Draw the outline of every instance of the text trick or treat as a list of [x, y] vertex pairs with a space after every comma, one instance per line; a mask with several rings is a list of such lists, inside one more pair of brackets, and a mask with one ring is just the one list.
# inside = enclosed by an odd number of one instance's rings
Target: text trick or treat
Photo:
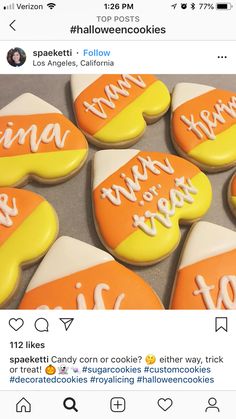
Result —
[[210, 206], [212, 195], [210, 182], [205, 174], [201, 172], [199, 168], [184, 159], [170, 154], [155, 152], [147, 152], [136, 150], [105, 150], [95, 153], [93, 168], [93, 208], [95, 223], [100, 239], [110, 252], [120, 259], [129, 263], [146, 265], [155, 263], [169, 255], [177, 247], [180, 237], [179, 221], [189, 223], [197, 220], [204, 215]]

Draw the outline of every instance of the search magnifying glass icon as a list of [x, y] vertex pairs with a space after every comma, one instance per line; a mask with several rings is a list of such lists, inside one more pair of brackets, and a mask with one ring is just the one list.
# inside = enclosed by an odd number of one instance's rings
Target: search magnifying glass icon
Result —
[[64, 408], [68, 410], [75, 410], [73, 411], [78, 412], [78, 409], [76, 407], [76, 402], [74, 398], [70, 397], [69, 397], [65, 399], [64, 398], [63, 404]]

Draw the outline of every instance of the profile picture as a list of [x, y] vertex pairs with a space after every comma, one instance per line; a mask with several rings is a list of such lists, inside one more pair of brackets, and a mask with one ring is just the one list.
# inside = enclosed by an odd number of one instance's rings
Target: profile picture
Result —
[[23, 65], [25, 63], [26, 59], [26, 54], [24, 50], [20, 48], [16, 47], [11, 49], [10, 49], [7, 54], [7, 60], [10, 65], [14, 67], [19, 67]]

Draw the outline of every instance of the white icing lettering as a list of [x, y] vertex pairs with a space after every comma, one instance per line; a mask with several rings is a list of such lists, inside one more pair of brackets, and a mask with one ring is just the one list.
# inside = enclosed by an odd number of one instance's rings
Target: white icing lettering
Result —
[[[140, 229], [147, 234], [151, 236], [156, 236], [157, 232], [155, 220], [158, 220], [164, 227], [168, 228], [172, 228], [172, 222], [170, 217], [175, 215], [176, 208], [182, 208], [185, 202], [192, 204], [194, 201], [193, 197], [189, 194], [197, 194], [198, 190], [193, 186], [190, 179], [186, 179], [187, 183], [186, 185], [184, 177], [176, 178], [175, 181], [176, 186], [180, 188], [182, 191], [175, 189], [170, 189], [170, 201], [165, 198], [160, 198], [157, 203], [157, 207], [159, 212], [146, 211], [144, 216], [138, 216], [136, 213], [133, 217], [133, 226]], [[145, 222], [149, 221], [149, 223]]]
[[141, 164], [142, 168], [142, 173], [138, 165], [134, 165], [131, 169], [133, 179], [126, 176], [124, 177], [122, 176], [127, 187], [116, 185], [112, 185], [111, 188], [101, 188], [101, 198], [108, 198], [111, 202], [113, 204], [118, 206], [121, 205], [121, 194], [127, 199], [132, 202], [136, 202], [137, 198], [135, 192], [141, 191], [140, 181], [146, 181], [148, 178], [148, 174], [147, 169], [154, 174], [158, 175], [161, 173], [159, 169], [163, 170], [166, 174], [173, 174], [174, 170], [169, 161], [167, 157], [163, 163], [155, 160], [153, 162], [149, 156], [145, 158], [140, 156], [137, 158]]
[[[227, 309], [236, 309], [236, 275], [226, 275], [221, 278], [219, 282], [219, 290], [216, 305], [214, 302], [211, 295], [211, 291], [216, 287], [213, 285], [207, 286], [205, 279], [202, 275], [196, 275], [195, 281], [198, 287], [198, 290], [193, 291], [193, 295], [196, 296], [201, 295], [205, 305], [207, 309], [222, 309], [222, 304]], [[229, 291], [229, 286], [233, 295], [233, 299], [230, 298]]]
[[18, 215], [18, 210], [16, 204], [16, 199], [14, 198], [12, 198], [12, 202], [11, 207], [8, 203], [9, 198], [7, 194], [0, 194], [0, 225], [4, 225], [6, 227], [11, 227], [13, 224], [11, 217], [14, 217]]
[[[106, 309], [102, 293], [104, 290], [109, 292], [110, 288], [107, 284], [101, 283], [96, 286], [94, 290], [94, 305], [93, 309], [96, 310], [104, 310]], [[82, 293], [78, 295], [77, 300], [77, 308], [81, 310], [86, 310], [87, 306], [85, 298], [83, 294]], [[114, 305], [114, 310], [119, 310], [122, 302], [125, 298], [125, 294], [123, 293], [117, 297], [115, 302]], [[82, 286], [80, 283], [76, 283], [76, 288], [78, 289]]]
[[86, 101], [83, 102], [85, 108], [85, 112], [91, 112], [98, 117], [107, 120], [108, 116], [104, 108], [104, 105], [113, 110], [117, 107], [114, 102], [119, 100], [120, 95], [127, 98], [130, 94], [128, 89], [132, 88], [131, 82], [132, 83], [143, 89], [146, 87], [146, 84], [139, 75], [136, 79], [133, 75], [125, 74], [121, 75], [122, 79], [117, 81], [117, 86], [113, 84], [106, 85], [104, 89], [106, 96], [107, 97], [93, 98], [91, 104]]
[[218, 123], [225, 124], [226, 122], [224, 115], [221, 115], [224, 113], [233, 118], [236, 118], [236, 96], [233, 96], [230, 101], [226, 104], [223, 103], [222, 100], [218, 100], [214, 107], [217, 112], [211, 112], [207, 110], [201, 110], [200, 115], [201, 121], [194, 122], [194, 117], [191, 113], [189, 120], [185, 115], [181, 115], [180, 119], [188, 126], [188, 131], [192, 131], [199, 139], [203, 139], [203, 134], [205, 134], [208, 139], [213, 140], [216, 138], [215, 129], [218, 125]]
[[[48, 144], [54, 141], [57, 148], [63, 149], [65, 144], [66, 139], [70, 132], [68, 129], [62, 136], [61, 127], [59, 123], [51, 123], [46, 125], [40, 134], [38, 134], [38, 129], [37, 125], [33, 124], [26, 130], [20, 127], [14, 135], [14, 125], [12, 122], [8, 122], [7, 125], [8, 127], [0, 138], [0, 144], [6, 149], [10, 149], [14, 142], [19, 144], [17, 145], [24, 145], [27, 140], [29, 140], [30, 150], [34, 153], [38, 151], [41, 143]], [[2, 133], [0, 131], [0, 136]]]

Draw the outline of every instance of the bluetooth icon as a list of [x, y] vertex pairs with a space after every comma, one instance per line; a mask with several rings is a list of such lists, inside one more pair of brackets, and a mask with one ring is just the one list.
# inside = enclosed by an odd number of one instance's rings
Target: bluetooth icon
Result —
[[195, 3], [191, 3], [191, 9], [194, 10], [196, 6], [195, 7]]

